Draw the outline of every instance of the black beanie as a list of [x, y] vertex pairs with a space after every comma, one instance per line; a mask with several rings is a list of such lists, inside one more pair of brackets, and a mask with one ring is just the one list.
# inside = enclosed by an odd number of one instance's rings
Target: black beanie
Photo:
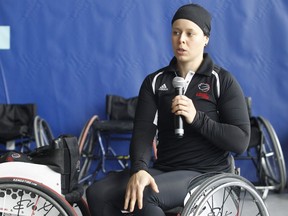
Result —
[[180, 7], [176, 12], [173, 18], [171, 23], [173, 24], [175, 20], [180, 19], [187, 19], [197, 24], [202, 30], [206, 36], [210, 36], [211, 26], [211, 17], [209, 12], [205, 9], [199, 5], [195, 4], [188, 4]]

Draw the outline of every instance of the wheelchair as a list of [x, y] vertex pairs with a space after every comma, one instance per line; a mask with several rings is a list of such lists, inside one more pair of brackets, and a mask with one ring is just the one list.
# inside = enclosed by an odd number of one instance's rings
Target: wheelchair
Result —
[[[249, 146], [247, 150], [241, 155], [233, 155], [236, 161], [241, 161], [245, 160], [251, 161], [255, 168], [256, 172], [257, 180], [253, 183], [258, 190], [262, 191], [262, 197], [265, 199], [267, 196], [269, 191], [274, 191], [280, 193], [285, 189], [287, 180], [285, 162], [280, 142], [274, 129], [270, 122], [262, 116], [252, 116], [251, 111], [252, 102], [251, 98], [247, 97], [246, 100], [248, 108], [250, 118], [251, 126], [251, 136]], [[241, 169], [238, 168], [240, 173]]]
[[[237, 173], [233, 156], [230, 154], [229, 161], [231, 168], [230, 173], [214, 172], [204, 173], [192, 179], [188, 188], [188, 192], [184, 200], [183, 205], [165, 211], [165, 216], [221, 216], [228, 215], [247, 216], [245, 215], [254, 216], [269, 216], [269, 212], [261, 195], [254, 185], [248, 180]], [[133, 216], [133, 213], [125, 213], [124, 216]]]
[[15, 150], [20, 152], [27, 153], [31, 152], [34, 147], [38, 147], [48, 145], [54, 138], [52, 131], [49, 125], [46, 120], [37, 115], [37, 108], [36, 104], [0, 104], [0, 143], [2, 148], [1, 150], [2, 154], [11, 150]]
[[102, 120], [96, 115], [93, 116], [87, 121], [82, 130], [79, 137], [79, 151], [81, 154], [81, 169], [79, 177], [79, 183], [85, 183], [89, 184], [92, 183], [100, 172], [104, 175], [109, 172], [106, 168], [106, 161], [115, 161], [117, 169], [120, 170], [124, 169], [128, 167], [130, 158], [128, 153], [117, 153], [110, 143], [114, 142], [118, 144], [129, 144], [133, 128], [133, 121], [138, 97], [126, 98], [116, 95], [106, 95], [106, 109], [107, 119]]
[[[190, 187], [190, 191], [185, 199], [185, 203], [180, 207], [166, 211], [165, 214], [170, 216], [183, 215], [181, 216], [206, 215], [270, 215], [265, 205], [264, 201], [267, 196], [269, 190], [273, 190], [278, 192], [282, 192], [286, 184], [286, 171], [284, 158], [278, 138], [270, 122], [263, 117], [259, 116], [256, 117], [251, 115], [251, 98], [247, 97], [246, 99], [251, 122], [251, 138], [249, 146], [246, 152], [241, 155], [232, 155], [233, 161], [246, 160], [252, 160], [255, 166], [260, 182], [251, 182], [241, 176], [239, 167], [235, 168], [231, 173], [208, 173], [194, 179]], [[89, 168], [93, 160], [98, 161], [98, 165], [96, 169], [98, 172], [105, 162], [103, 155], [107, 152], [101, 143], [99, 132], [99, 128], [95, 127], [95, 122], [99, 121], [98, 117], [94, 115], [86, 124], [80, 136], [83, 140], [81, 147], [83, 163], [90, 163], [82, 173], [82, 181], [86, 177], [93, 181], [95, 178], [91, 177]], [[97, 155], [95, 157], [95, 151], [98, 147]], [[134, 215], [129, 213], [125, 215]], [[263, 194], [259, 193], [263, 191]], [[154, 143], [153, 148], [155, 149]]]
[[[188, 193], [182, 206], [165, 211], [166, 216], [193, 216], [234, 215], [257, 215], [268, 216], [269, 214], [261, 195], [254, 185], [249, 181], [243, 177], [239, 176], [235, 168], [234, 158], [231, 155], [231, 173], [207, 173], [193, 179], [189, 188]], [[88, 156], [83, 158], [87, 164], [82, 167], [90, 167], [93, 161], [92, 156], [88, 154], [96, 145], [96, 148], [101, 146], [98, 142], [97, 130], [93, 129], [93, 122], [98, 120], [96, 115], [89, 120], [84, 128], [86, 128], [85, 136], [82, 133], [82, 137], [86, 137], [81, 145], [83, 147], [82, 152], [82, 156], [86, 154]], [[126, 216], [133, 216], [133, 213], [122, 213]], [[82, 172], [87, 174], [90, 171], [81, 169]], [[82, 175], [82, 180], [84, 180], [86, 175]], [[91, 174], [86, 176], [91, 179]]]
[[[81, 168], [79, 176], [79, 183], [87, 184], [91, 184], [97, 177], [100, 172], [104, 175], [110, 171], [106, 169], [106, 161], [116, 161], [118, 169], [122, 170], [129, 166], [129, 155], [117, 154], [111, 145], [111, 140], [119, 142], [129, 142], [130, 140], [133, 126], [132, 122], [125, 126], [125, 129], [117, 129], [122, 127], [123, 122], [119, 120], [119, 123], [114, 124], [115, 121], [112, 121], [114, 125], [111, 125], [111, 121], [101, 121], [97, 115], [94, 115], [87, 121], [79, 137], [79, 151], [81, 154]], [[127, 126], [131, 129], [126, 130]]]
[[[69, 194], [63, 194], [61, 180], [62, 180], [61, 173], [54, 171], [49, 165], [29, 163], [28, 156], [15, 152], [9, 152], [5, 157], [5, 161], [1, 160], [0, 167], [1, 171], [0, 176], [0, 215], [33, 215], [38, 216], [49, 215], [53, 216], [57, 215], [70, 216], [89, 216], [90, 214], [86, 201], [78, 191], [73, 191]], [[0, 159], [4, 156], [2, 155]]]
[[[221, 216], [228, 215], [247, 216], [245, 215], [254, 216], [269, 216], [269, 213], [263, 199], [258, 191], [252, 183], [243, 177], [233, 173], [206, 173], [194, 178], [189, 185], [188, 193], [184, 201], [183, 206], [178, 207], [165, 211], [165, 216]], [[124, 216], [133, 216], [133, 213], [125, 213]]]

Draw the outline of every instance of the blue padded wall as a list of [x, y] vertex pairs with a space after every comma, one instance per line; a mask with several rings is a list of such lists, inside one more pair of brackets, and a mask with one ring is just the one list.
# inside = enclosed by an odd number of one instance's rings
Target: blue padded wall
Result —
[[[95, 113], [105, 119], [105, 94], [117, 94], [127, 97], [136, 96], [142, 81], [146, 75], [167, 64], [172, 56], [172, 51], [170, 43], [170, 21], [176, 9], [181, 5], [192, 1], [184, 0], [108, 0], [0, 0], [0, 26], [10, 26], [11, 32], [11, 48], [7, 50], [0, 50], [1, 73], [6, 80], [0, 79], [0, 103], [7, 103], [6, 96], [10, 98], [10, 103], [36, 103], [38, 107], [38, 114], [48, 121], [55, 135], [66, 133], [78, 135], [85, 122]], [[253, 97], [253, 115], [261, 115], [268, 119], [274, 127], [279, 137], [287, 162], [288, 160], [288, 116], [287, 112], [288, 104], [288, 85], [284, 83], [288, 80], [288, 39], [288, 2], [284, 0], [247, 0], [235, 1], [219, 0], [215, 1], [207, 0], [200, 0], [192, 2], [200, 3], [213, 14], [211, 39], [207, 51], [211, 53], [215, 62], [229, 70], [237, 77], [246, 95]], [[3, 88], [6, 81], [7, 91]]]

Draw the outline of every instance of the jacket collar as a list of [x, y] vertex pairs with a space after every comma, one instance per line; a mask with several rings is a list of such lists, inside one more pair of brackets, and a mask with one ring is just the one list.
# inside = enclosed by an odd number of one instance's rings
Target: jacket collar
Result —
[[[211, 76], [213, 68], [213, 62], [208, 53], [204, 53], [203, 60], [200, 66], [196, 72], [198, 74], [207, 76]], [[174, 56], [170, 62], [168, 66], [166, 71], [168, 71], [172, 72], [177, 73], [177, 60], [175, 56]]]

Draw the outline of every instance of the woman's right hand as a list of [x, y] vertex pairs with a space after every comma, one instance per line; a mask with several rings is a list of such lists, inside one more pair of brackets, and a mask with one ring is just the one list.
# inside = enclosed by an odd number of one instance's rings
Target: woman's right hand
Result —
[[125, 197], [124, 209], [127, 210], [128, 208], [130, 212], [133, 212], [135, 207], [136, 201], [139, 209], [142, 209], [143, 205], [143, 192], [146, 186], [150, 185], [153, 190], [158, 193], [159, 193], [158, 187], [153, 177], [147, 172], [143, 170], [141, 170], [131, 176], [127, 185]]

